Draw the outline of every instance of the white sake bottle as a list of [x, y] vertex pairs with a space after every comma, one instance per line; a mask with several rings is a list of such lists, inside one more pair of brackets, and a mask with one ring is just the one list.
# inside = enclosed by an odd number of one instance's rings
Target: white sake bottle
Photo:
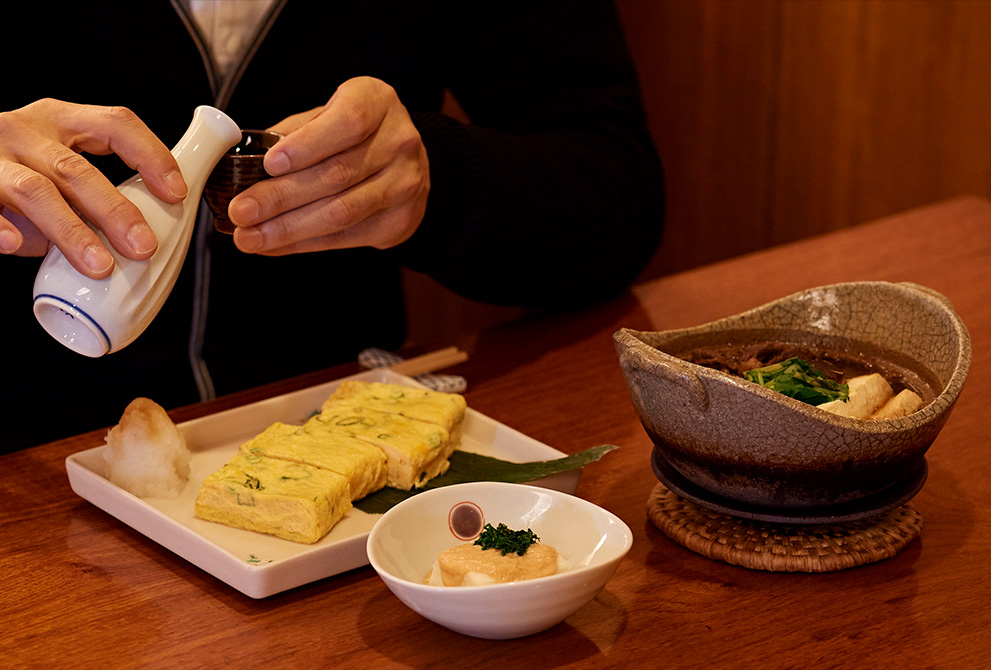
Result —
[[158, 248], [150, 259], [137, 261], [125, 258], [113, 249], [100, 232], [95, 231], [116, 259], [111, 276], [98, 280], [92, 279], [75, 270], [59, 250], [53, 247], [42, 262], [34, 286], [34, 314], [45, 330], [63, 344], [77, 353], [94, 358], [122, 349], [140, 335], [155, 317], [173, 288], [186, 256], [196, 222], [201, 193], [208, 177], [221, 157], [242, 138], [237, 124], [220, 110], [207, 106], [196, 107], [190, 127], [172, 150], [188, 187], [188, 195], [181, 203], [169, 204], [151, 194], [143, 180], [137, 174], [120, 185], [118, 190], [137, 206], [158, 238]]

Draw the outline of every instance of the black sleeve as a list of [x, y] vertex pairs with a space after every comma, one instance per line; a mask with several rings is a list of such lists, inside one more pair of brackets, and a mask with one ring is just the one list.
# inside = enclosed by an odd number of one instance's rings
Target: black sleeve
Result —
[[645, 122], [637, 79], [611, 2], [532, 0], [528, 2], [468, 3], [450, 22], [448, 86], [472, 121], [466, 125], [438, 113], [412, 113], [427, 149], [431, 168], [431, 193], [425, 218], [416, 235], [393, 251], [406, 266], [429, 274], [463, 296], [490, 303], [545, 307], [570, 307], [609, 297], [624, 289], [646, 265], [659, 243], [663, 218], [662, 170]]

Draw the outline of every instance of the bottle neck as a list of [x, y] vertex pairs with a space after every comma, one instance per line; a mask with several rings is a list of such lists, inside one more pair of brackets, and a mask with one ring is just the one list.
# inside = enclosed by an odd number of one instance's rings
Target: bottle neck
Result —
[[205, 105], [196, 108], [192, 122], [183, 136], [172, 150], [189, 189], [191, 195], [198, 197], [208, 177], [222, 156], [241, 140], [241, 131], [235, 122], [223, 112], [215, 108]]

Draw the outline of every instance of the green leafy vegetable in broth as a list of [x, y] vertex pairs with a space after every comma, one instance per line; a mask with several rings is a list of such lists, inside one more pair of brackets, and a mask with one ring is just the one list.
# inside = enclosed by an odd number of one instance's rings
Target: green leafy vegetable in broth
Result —
[[771, 365], [746, 371], [743, 376], [748, 380], [780, 393], [811, 405], [819, 405], [833, 400], [849, 401], [849, 385], [836, 382], [827, 378], [801, 358], [793, 357]]

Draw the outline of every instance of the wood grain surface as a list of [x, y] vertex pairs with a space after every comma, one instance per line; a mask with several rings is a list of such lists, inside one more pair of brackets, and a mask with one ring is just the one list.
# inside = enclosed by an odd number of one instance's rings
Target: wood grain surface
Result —
[[[103, 430], [0, 457], [0, 625], [0, 658], [6, 668], [346, 667], [601, 668], [615, 667], [702, 668], [977, 668], [991, 665], [988, 558], [991, 553], [991, 461], [988, 436], [991, 363], [991, 202], [965, 197], [650, 282], [599, 308], [498, 327], [458, 342], [471, 358], [451, 370], [469, 378], [468, 405], [568, 454], [599, 443], [622, 447], [586, 469], [576, 494], [621, 515], [635, 533], [633, 549], [597, 599], [562, 624], [526, 639], [496, 642], [465, 637], [430, 623], [398, 602], [368, 566], [262, 600], [247, 598], [72, 494], [63, 463], [69, 454], [102, 444]], [[666, 538], [648, 520], [645, 507], [656, 481], [649, 467], [650, 443], [632, 410], [610, 337], [617, 328], [660, 329], [697, 325], [815, 285], [861, 279], [919, 282], [947, 295], [970, 329], [974, 354], [971, 375], [951, 419], [929, 452], [930, 478], [913, 503], [925, 519], [921, 537], [891, 559], [847, 571], [815, 575], [768, 573], [736, 567], [698, 556]], [[179, 421], [356, 372], [356, 366], [336, 368], [170, 413]]]
[[666, 168], [668, 211], [665, 240], [647, 276], [656, 276], [859, 223], [962, 194], [991, 195], [991, 86], [991, 54], [985, 38], [991, 26], [991, 2], [976, 0], [616, 0], [639, 74], [650, 127]]

